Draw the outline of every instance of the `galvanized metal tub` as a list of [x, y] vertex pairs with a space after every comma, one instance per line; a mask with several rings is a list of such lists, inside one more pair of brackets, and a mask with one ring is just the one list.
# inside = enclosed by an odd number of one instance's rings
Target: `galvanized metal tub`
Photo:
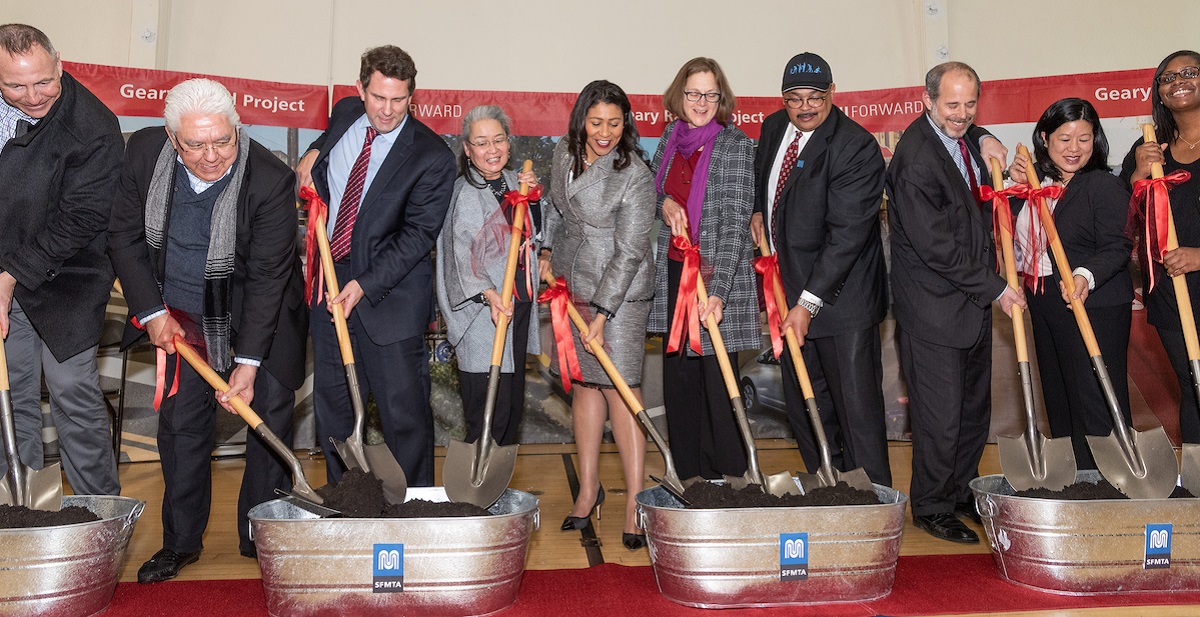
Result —
[[109, 606], [117, 587], [118, 577], [133, 528], [145, 505], [144, 501], [118, 496], [64, 496], [62, 506], [81, 506], [101, 517], [100, 521], [50, 527], [0, 530], [0, 617], [81, 617], [99, 614]]
[[[530, 494], [508, 488], [490, 509], [494, 516], [401, 519], [321, 518], [296, 505], [291, 498], [270, 501], [252, 508], [249, 513], [270, 615], [294, 617], [324, 615], [389, 615], [438, 616], [487, 615], [506, 609], [515, 602], [524, 570], [529, 538], [538, 523], [538, 500]], [[443, 487], [408, 488], [406, 499], [448, 501]]]
[[[889, 594], [894, 580], [908, 496], [893, 489], [875, 484], [881, 505], [870, 505], [786, 508], [688, 509], [661, 487], [644, 490], [636, 496], [648, 541], [651, 560], [660, 591], [666, 598], [681, 604], [704, 608], [759, 607], [873, 600]], [[783, 580], [795, 577], [801, 568], [793, 566], [799, 551], [805, 559], [804, 580]], [[799, 543], [795, 534], [807, 534]]]
[[[1015, 583], [1062, 594], [1200, 591], [1200, 499], [1108, 500], [1076, 501], [1017, 497], [1002, 475], [990, 475], [974, 479], [970, 485], [991, 546], [994, 561], [1001, 576]], [[1076, 481], [1097, 482], [1102, 476], [1094, 470], [1078, 471]]]

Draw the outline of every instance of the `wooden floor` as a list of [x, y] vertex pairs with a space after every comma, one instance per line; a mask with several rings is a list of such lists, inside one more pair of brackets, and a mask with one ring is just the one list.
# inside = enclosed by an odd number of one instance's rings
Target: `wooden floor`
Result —
[[[567, 465], [573, 465], [574, 445], [522, 445], [511, 487], [535, 494], [540, 499], [540, 527], [531, 538], [527, 567], [531, 569], [587, 568], [590, 560], [627, 565], [650, 566], [647, 550], [629, 551], [621, 545], [625, 492], [615, 487], [623, 486], [619, 457], [613, 444], [604, 445], [601, 460], [601, 479], [608, 493], [601, 520], [595, 523], [600, 546], [588, 548], [580, 531], [560, 532], [560, 521], [569, 511], [572, 501]], [[199, 562], [184, 569], [178, 580], [236, 579], [260, 577], [256, 561], [239, 555], [235, 520], [237, 493], [244, 465], [242, 458], [214, 461], [214, 491], [210, 523]], [[121, 576], [122, 582], [133, 582], [140, 565], [161, 547], [161, 498], [163, 486], [160, 466], [156, 463], [126, 463], [120, 467], [123, 495], [143, 499], [148, 503], [135, 529]], [[986, 538], [980, 545], [964, 545], [938, 540], [915, 528], [908, 518], [901, 545], [901, 555], [987, 553]], [[1016, 615], [1107, 617], [1121, 615], [1150, 615], [1179, 616], [1200, 614], [1200, 607], [1143, 607], [1002, 614], [1009, 617]], [[782, 440], [759, 440], [760, 465], [765, 473], [804, 468], [794, 445]], [[891, 442], [890, 451], [895, 488], [907, 493], [911, 475], [911, 445], [906, 442]], [[305, 460], [300, 451], [306, 475], [315, 487], [324, 484], [324, 462], [319, 456]], [[1000, 473], [996, 446], [988, 445], [980, 470], [982, 474]], [[650, 445], [646, 473], [658, 476], [664, 466], [656, 449]], [[440, 485], [444, 448], [437, 448], [437, 481]], [[982, 528], [975, 529], [984, 538]]]

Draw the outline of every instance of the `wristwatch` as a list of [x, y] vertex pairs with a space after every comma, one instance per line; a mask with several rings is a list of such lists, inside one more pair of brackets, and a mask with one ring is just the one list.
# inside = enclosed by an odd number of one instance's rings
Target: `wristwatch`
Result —
[[812, 318], [816, 317], [821, 307], [818, 305], [803, 298], [800, 298], [797, 303], [797, 306], [807, 310]]

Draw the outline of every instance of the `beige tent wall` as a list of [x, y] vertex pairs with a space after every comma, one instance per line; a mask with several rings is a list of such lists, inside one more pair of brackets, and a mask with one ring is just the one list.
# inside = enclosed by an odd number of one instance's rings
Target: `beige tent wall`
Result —
[[[67, 60], [315, 84], [350, 83], [356, 77], [357, 57], [365, 47], [391, 42], [408, 50], [418, 62], [420, 88], [538, 91], [576, 91], [593, 78], [608, 78], [635, 93], [661, 92], [683, 60], [705, 54], [722, 62], [738, 94], [762, 96], [776, 94], [782, 67], [794, 52], [817, 51], [831, 63], [840, 90], [858, 90], [918, 85], [927, 69], [943, 59], [963, 60], [975, 66], [985, 80], [1150, 67], [1174, 49], [1200, 46], [1189, 30], [1200, 20], [1200, 2], [1193, 0], [1008, 0], [1002, 3], [977, 0], [743, 0], [736, 2], [657, 0], [608, 0], [600, 3], [565, 0], [450, 0], [443, 2], [396, 0], [16, 0], [0, 3], [0, 23], [20, 21], [45, 29]], [[1156, 33], [1146, 36], [1133, 29], [1140, 15], [1155, 15]]]

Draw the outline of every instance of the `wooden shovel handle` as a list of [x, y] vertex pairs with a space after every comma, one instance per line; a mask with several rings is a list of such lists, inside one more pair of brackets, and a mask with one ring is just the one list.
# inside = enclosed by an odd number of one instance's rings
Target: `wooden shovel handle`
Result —
[[[635, 416], [644, 410], [643, 404], [638, 399], [611, 360], [605, 349], [595, 340], [591, 340], [588, 345], [626, 404]], [[567, 305], [569, 317], [579, 332], [581, 341], [585, 338], [589, 330], [589, 325], [569, 299]], [[544, 280], [552, 287], [556, 282], [552, 274], [548, 273]], [[560, 371], [566, 371], [567, 367], [560, 366]]]
[[[326, 217], [322, 215], [307, 223], [315, 226], [316, 235], [321, 263], [321, 268], [327, 292], [330, 298], [335, 297], [340, 293], [340, 288], [334, 268], [326, 227]], [[341, 304], [329, 304], [333, 315], [336, 334], [342, 359], [344, 365], [354, 364], [354, 358], [344, 312]]]
[[[174, 343], [178, 354], [212, 387], [217, 391], [224, 393], [231, 389], [230, 385], [216, 373], [207, 362], [199, 356], [195, 349], [180, 336], [176, 336]], [[235, 395], [229, 400], [230, 404], [238, 414], [249, 426], [253, 432], [263, 421], [240, 396]]]
[[[1070, 304], [1090, 357], [1096, 357], [1101, 355], [1097, 341], [1083, 302], [1074, 296], [1075, 289], [1073, 272], [1067, 259], [1050, 210], [1043, 197], [1036, 197], [1036, 205], [1039, 216], [1050, 242], [1051, 252], [1065, 289], [1071, 300]], [[1030, 160], [1031, 166], [1027, 174], [1027, 180], [1033, 189], [1041, 189], [1036, 170], [1032, 168], [1033, 160], [1025, 145], [1018, 145], [1018, 152]]]
[[[1188, 354], [1190, 360], [1200, 360], [1200, 340], [1198, 340], [1194, 314], [1191, 308], [1190, 292], [1185, 275], [1171, 277], [1172, 282], [1175, 293]], [[1165, 206], [1168, 212], [1167, 221], [1167, 251], [1176, 250], [1179, 246], [1173, 212], [1169, 202]], [[1149, 124], [1142, 125], [1145, 143], [1157, 143], [1154, 127]], [[1164, 173], [1162, 165], [1158, 163], [1151, 163], [1151, 176], [1156, 179], [1163, 177]]]
[[[522, 243], [527, 207], [527, 202], [521, 202], [515, 210], [513, 215], [512, 232], [509, 244], [503, 282], [500, 297], [507, 307], [511, 307], [520, 247]], [[491, 366], [500, 366], [502, 362], [504, 349], [510, 317], [502, 312], [497, 320], [491, 359]], [[523, 196], [528, 195], [529, 187], [525, 182], [519, 184], [519, 193]], [[522, 167], [524, 172], [532, 171], [533, 161], [527, 159]]]
[[[1011, 287], [1015, 289], [1020, 289], [1021, 283], [1016, 268], [1013, 236], [1011, 228], [1001, 223], [1000, 228], [1001, 235], [1000, 244], [1004, 266], [1006, 279]], [[1011, 309], [1011, 315], [1018, 362], [1025, 363], [1029, 361], [1022, 307], [1014, 304]], [[993, 158], [990, 162], [993, 187], [997, 192], [1003, 189], [1003, 177], [1000, 162]], [[1033, 173], [1032, 164], [1028, 172]]]
[[[715, 315], [710, 313], [705, 321], [705, 325], [709, 333], [730, 399], [741, 397], [740, 389], [734, 377], [732, 368]], [[697, 283], [696, 292], [698, 300], [707, 306], [708, 296], [702, 276], [697, 272]]]
[[[805, 399], [815, 399], [815, 395], [796, 334], [789, 328], [784, 331], [785, 338], [797, 378], [799, 382]], [[777, 277], [773, 285], [773, 293], [781, 320], [786, 319], [789, 309], [785, 294], [780, 281]], [[761, 236], [758, 248], [763, 256], [767, 256], [771, 254], [764, 232]]]

